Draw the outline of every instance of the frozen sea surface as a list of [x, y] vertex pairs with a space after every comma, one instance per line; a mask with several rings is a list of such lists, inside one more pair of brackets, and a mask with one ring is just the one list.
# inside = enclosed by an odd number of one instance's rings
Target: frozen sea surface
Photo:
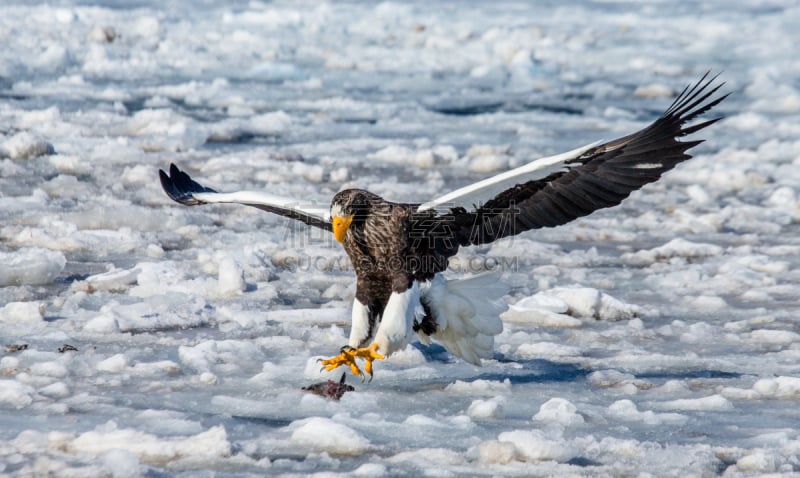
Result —
[[[800, 473], [800, 268], [800, 7], [793, 1], [388, 2], [132, 1], [3, 1], [0, 12], [0, 476], [547, 476], [743, 476]], [[678, 90], [710, 70], [720, 72], [732, 94], [715, 112], [726, 118], [704, 132], [694, 158], [618, 206], [556, 229], [531, 232], [484, 247], [464, 250], [453, 262], [453, 278], [496, 267], [511, 290], [495, 355], [479, 368], [453, 358], [440, 347], [413, 346], [376, 366], [376, 377], [334, 402], [300, 389], [340, 374], [319, 375], [316, 358], [333, 355], [346, 340], [354, 281], [341, 247], [330, 238], [254, 209], [232, 206], [186, 208], [170, 202], [157, 183], [157, 170], [174, 162], [218, 190], [259, 189], [325, 204], [340, 187], [359, 185], [394, 200], [422, 200], [533, 159], [631, 132], [657, 117]]]

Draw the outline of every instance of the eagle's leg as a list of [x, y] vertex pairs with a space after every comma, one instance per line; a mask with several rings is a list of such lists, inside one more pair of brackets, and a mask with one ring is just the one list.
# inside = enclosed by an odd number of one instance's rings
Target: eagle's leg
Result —
[[362, 343], [367, 343], [372, 331], [373, 324], [378, 321], [378, 311], [382, 310], [382, 307], [375, 307], [371, 309], [361, 302], [358, 292], [353, 304], [352, 315], [352, 326], [348, 346], [342, 347], [340, 355], [319, 362], [327, 372], [344, 365], [348, 365], [354, 375], [358, 375], [365, 381], [365, 376], [356, 362], [357, 356], [366, 360], [365, 369], [372, 379], [373, 373], [372, 362], [376, 359], [384, 359], [384, 355], [377, 353], [378, 345], [374, 344], [368, 347], [359, 347]]
[[383, 359], [386, 357], [377, 352], [378, 344], [375, 343], [368, 347], [356, 348], [348, 346], [343, 347], [340, 355], [325, 360], [321, 360], [320, 363], [326, 371], [331, 371], [343, 365], [349, 365], [352, 373], [361, 377], [363, 382], [365, 379], [365, 375], [358, 366], [356, 362], [356, 357], [364, 358], [366, 362], [364, 368], [369, 375], [371, 382], [373, 375], [372, 362], [376, 359]]

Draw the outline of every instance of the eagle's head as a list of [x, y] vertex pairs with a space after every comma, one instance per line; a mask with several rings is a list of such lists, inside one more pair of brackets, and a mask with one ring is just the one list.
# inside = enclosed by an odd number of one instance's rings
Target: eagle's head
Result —
[[379, 202], [383, 202], [380, 197], [367, 191], [359, 189], [346, 189], [336, 194], [333, 199], [331, 205], [330, 212], [334, 236], [340, 242], [344, 242], [347, 232], [351, 226], [359, 227], [363, 224], [375, 204]]

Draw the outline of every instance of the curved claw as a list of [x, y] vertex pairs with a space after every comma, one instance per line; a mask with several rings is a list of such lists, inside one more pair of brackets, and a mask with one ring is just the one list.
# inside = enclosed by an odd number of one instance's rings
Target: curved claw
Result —
[[[370, 346], [365, 348], [357, 349], [356, 356], [361, 357], [365, 359], [365, 370], [369, 375], [369, 382], [371, 382], [373, 378], [373, 361], [377, 359], [385, 360], [385, 356], [377, 352], [378, 347], [378, 343], [374, 343]], [[362, 379], [363, 382], [363, 376]]]
[[[365, 364], [365, 370], [368, 375], [369, 373], [369, 381], [367, 382], [371, 382], [373, 378], [372, 361], [373, 360], [367, 360]], [[363, 379], [362, 377], [362, 381], [363, 383]]]
[[361, 379], [362, 383], [363, 383], [365, 379], [365, 375], [364, 374], [355, 363], [354, 361], [350, 366], [351, 366], [351, 373], [352, 373], [361, 377]]

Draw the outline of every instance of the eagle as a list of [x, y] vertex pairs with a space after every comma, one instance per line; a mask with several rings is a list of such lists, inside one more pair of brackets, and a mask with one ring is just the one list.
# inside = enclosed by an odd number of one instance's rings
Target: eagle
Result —
[[[161, 185], [171, 199], [182, 204], [236, 203], [251, 206], [331, 232], [349, 256], [357, 280], [349, 339], [338, 355], [320, 362], [327, 371], [346, 365], [364, 381], [366, 372], [372, 381], [374, 360], [380, 360], [405, 347], [416, 334], [424, 344], [436, 339], [449, 352], [474, 364], [492, 356], [494, 337], [502, 331], [502, 321], [490, 304], [497, 294], [497, 281], [484, 275], [458, 280], [445, 280], [442, 274], [460, 247], [486, 244], [533, 229], [558, 226], [601, 209], [617, 205], [635, 191], [691, 157], [687, 152], [703, 140], [679, 141], [684, 137], [714, 124], [720, 117], [686, 125], [715, 106], [729, 95], [717, 92], [725, 84], [706, 73], [700, 80], [685, 87], [661, 116], [642, 130], [607, 142], [595, 142], [562, 154], [545, 157], [421, 203], [394, 203], [363, 189], [345, 189], [334, 195], [328, 208], [259, 191], [218, 192], [200, 184], [172, 163], [168, 173], [159, 169]], [[364, 361], [362, 372], [358, 358]]]

